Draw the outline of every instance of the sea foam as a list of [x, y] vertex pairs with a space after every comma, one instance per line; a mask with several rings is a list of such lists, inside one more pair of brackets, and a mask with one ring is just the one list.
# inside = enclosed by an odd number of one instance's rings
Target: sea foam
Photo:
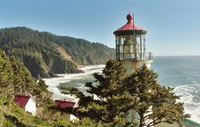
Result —
[[[88, 66], [81, 68], [80, 69], [84, 71], [84, 73], [74, 74], [57, 74], [62, 77], [56, 78], [44, 79], [46, 83], [49, 87], [48, 88], [49, 91], [53, 92], [53, 96], [52, 97], [54, 100], [59, 99], [66, 99], [72, 101], [76, 101], [78, 100], [73, 98], [76, 98], [73, 96], [62, 94], [57, 87], [60, 83], [64, 83], [69, 82], [72, 80], [78, 80], [84, 77], [85, 76], [91, 75], [96, 72], [102, 72], [102, 69], [106, 66], [104, 65], [96, 65], [92, 66]], [[194, 82], [193, 84], [187, 85], [180, 85], [176, 87], [175, 88], [174, 90], [176, 94], [181, 96], [180, 101], [180, 102], [184, 102], [185, 113], [191, 114], [191, 118], [190, 119], [196, 122], [200, 123], [200, 103], [197, 101], [195, 101], [195, 97], [194, 93], [197, 93], [199, 88], [199, 85]], [[79, 84], [81, 85], [77, 88], [84, 89], [85, 89], [84, 84]]]
[[[52, 98], [54, 100], [61, 100], [65, 99], [71, 101], [76, 101], [78, 100], [74, 98], [76, 97], [70, 95], [62, 94], [58, 88], [59, 84], [61, 83], [65, 83], [70, 82], [70, 81], [75, 79], [76, 80], [80, 79], [85, 76], [89, 75], [93, 75], [92, 74], [97, 72], [101, 72], [102, 70], [105, 66], [106, 65], [90, 65], [92, 66], [88, 66], [80, 68], [80, 69], [84, 71], [84, 73], [74, 74], [59, 74], [57, 75], [61, 77], [55, 78], [46, 78], [44, 79], [46, 83], [48, 86], [48, 90], [52, 92], [53, 93]], [[84, 88], [84, 84], [83, 85], [82, 83], [81, 88]]]
[[195, 93], [199, 92], [198, 91], [198, 88], [196, 88], [200, 86], [195, 84], [190, 84], [188, 85], [182, 85], [175, 87], [174, 91], [175, 91], [176, 94], [181, 96], [180, 98], [180, 102], [184, 102], [184, 105], [185, 113], [187, 113], [191, 115], [191, 118], [188, 118], [198, 123], [200, 123], [200, 104], [199, 102], [195, 100]]

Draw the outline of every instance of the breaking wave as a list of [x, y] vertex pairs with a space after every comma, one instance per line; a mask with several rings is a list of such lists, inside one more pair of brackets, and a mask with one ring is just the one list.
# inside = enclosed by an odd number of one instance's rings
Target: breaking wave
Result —
[[[95, 65], [93, 66], [87, 66], [80, 69], [86, 73], [72, 74], [60, 74], [58, 75], [62, 77], [56, 78], [44, 79], [46, 83], [49, 87], [48, 88], [49, 91], [53, 92], [53, 96], [52, 97], [54, 100], [59, 99], [66, 99], [72, 101], [76, 101], [78, 100], [74, 100], [74, 97], [69, 95], [65, 95], [60, 92], [57, 86], [59, 86], [60, 83], [68, 83], [72, 81], [76, 81], [76, 84], [77, 88], [81, 89], [85, 89], [84, 85], [86, 81], [89, 77], [90, 80], [92, 78], [92, 74], [96, 72], [102, 72], [102, 69], [106, 66], [104, 65]], [[193, 81], [191, 84], [185, 85], [172, 86], [175, 88], [174, 90], [176, 94], [181, 96], [180, 101], [180, 102], [184, 102], [185, 113], [191, 114], [191, 118], [190, 119], [196, 122], [200, 123], [200, 85]]]
[[[62, 94], [58, 88], [59, 84], [62, 83], [68, 83], [73, 80], [80, 80], [86, 77], [90, 76], [94, 73], [97, 72], [101, 72], [102, 70], [105, 66], [106, 65], [90, 65], [92, 66], [88, 66], [81, 68], [80, 69], [84, 71], [84, 73], [74, 74], [59, 74], [57, 75], [61, 77], [55, 78], [46, 78], [44, 79], [47, 85], [49, 86], [48, 89], [50, 91], [53, 93], [52, 98], [53, 99], [55, 100], [60, 99], [66, 99], [72, 101], [76, 101], [78, 100], [74, 100], [74, 97], [70, 95], [68, 95]], [[80, 88], [84, 89], [84, 84], [86, 83], [78, 83], [79, 87]]]
[[199, 103], [200, 95], [200, 88], [198, 84], [190, 84], [188, 85], [182, 85], [175, 87], [174, 91], [175, 91], [176, 94], [181, 96], [180, 101], [180, 102], [184, 102], [184, 105], [185, 113], [187, 113], [191, 115], [191, 118], [188, 118], [196, 122], [200, 123], [200, 101]]

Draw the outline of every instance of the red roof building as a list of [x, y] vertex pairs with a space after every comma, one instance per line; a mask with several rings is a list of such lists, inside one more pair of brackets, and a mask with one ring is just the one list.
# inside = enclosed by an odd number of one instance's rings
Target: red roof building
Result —
[[137, 33], [143, 34], [147, 33], [147, 31], [141, 27], [135, 24], [134, 23], [134, 18], [132, 14], [128, 14], [127, 16], [127, 20], [128, 20], [127, 24], [126, 24], [114, 32], [115, 35], [121, 35], [132, 34], [136, 33], [139, 34]]
[[63, 100], [65, 101], [59, 100], [55, 100], [55, 105], [60, 108], [62, 109], [69, 108], [74, 108], [75, 104], [75, 102], [71, 102], [67, 101]]
[[146, 38], [147, 30], [146, 30], [139, 26], [134, 23], [134, 16], [131, 14], [126, 15], [127, 23], [115, 31], [114, 31], [116, 47], [116, 60], [121, 61], [123, 65], [123, 67], [127, 70], [126, 73], [127, 75], [132, 74], [135, 70], [139, 68], [145, 64], [149, 69], [153, 61], [153, 57], [152, 52], [147, 52], [146, 49]]
[[20, 107], [24, 108], [29, 100], [30, 98], [30, 96], [20, 95], [16, 95], [14, 99], [14, 102], [18, 103], [20, 106]]
[[[70, 108], [74, 108], [76, 103], [74, 102], [72, 102], [64, 100], [55, 100], [55, 103], [56, 107], [63, 109]], [[77, 119], [74, 115], [70, 114], [69, 114], [66, 112], [61, 112], [62, 115], [64, 119], [66, 119], [68, 121], [74, 121], [72, 120]]]
[[29, 112], [33, 115], [37, 114], [36, 113], [36, 103], [34, 99], [32, 97], [24, 95], [16, 95], [14, 99], [14, 102], [19, 104], [19, 106], [23, 108], [26, 112]]

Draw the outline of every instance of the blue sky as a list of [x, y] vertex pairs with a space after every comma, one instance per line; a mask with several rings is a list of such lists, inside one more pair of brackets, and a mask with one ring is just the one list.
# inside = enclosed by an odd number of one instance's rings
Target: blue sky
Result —
[[147, 50], [152, 52], [156, 55], [200, 55], [200, 0], [0, 0], [0, 28], [19, 26], [26, 26], [30, 28], [42, 31], [47, 31], [59, 35], [74, 36], [72, 37], [83, 38], [92, 42], [99, 42], [108, 45], [110, 48], [115, 46], [113, 31], [124, 25], [126, 22], [126, 16], [129, 12], [135, 14], [135, 23], [148, 30], [147, 37]]

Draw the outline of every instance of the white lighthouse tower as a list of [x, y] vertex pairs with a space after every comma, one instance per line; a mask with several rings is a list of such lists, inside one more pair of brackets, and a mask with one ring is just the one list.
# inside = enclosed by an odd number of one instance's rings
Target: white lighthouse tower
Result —
[[146, 44], [145, 34], [146, 36], [147, 31], [139, 26], [134, 24], [134, 18], [132, 14], [128, 14], [127, 17], [128, 23], [123, 26], [114, 32], [114, 34], [116, 37], [116, 59], [123, 62], [123, 67], [127, 70], [127, 74], [129, 74], [133, 73], [135, 69], [140, 68], [144, 63], [149, 69], [151, 65], [151, 62], [153, 62], [153, 56], [151, 52], [147, 52], [146, 49], [145, 42]]

